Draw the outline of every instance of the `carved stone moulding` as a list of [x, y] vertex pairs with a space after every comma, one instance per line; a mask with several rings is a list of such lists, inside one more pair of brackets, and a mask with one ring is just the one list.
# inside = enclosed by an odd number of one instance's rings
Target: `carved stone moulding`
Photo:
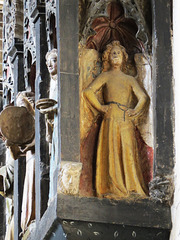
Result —
[[3, 11], [4, 15], [4, 49], [8, 51], [13, 47], [15, 38], [23, 40], [23, 2], [21, 1], [17, 1], [9, 2], [11, 1], [6, 1], [4, 5]]
[[100, 1], [84, 3], [83, 1], [80, 1], [79, 5], [80, 19], [80, 38], [82, 42], [86, 41], [87, 37], [92, 35], [93, 33], [92, 29], [95, 30], [92, 25], [95, 18], [100, 17], [100, 16], [105, 18], [109, 17], [108, 10], [106, 7], [109, 3], [113, 3], [118, 4], [123, 6], [124, 10], [124, 17], [127, 19], [133, 19], [137, 26], [136, 38], [140, 40], [143, 44], [143, 48], [147, 51], [149, 49], [151, 49], [151, 37], [149, 27], [146, 20], [145, 15], [143, 15], [142, 10], [140, 6], [139, 1], [126, 0], [118, 1], [102, 1], [100, 0]]
[[56, 1], [53, 0], [53, 1], [46, 0], [46, 30], [47, 36], [48, 50], [50, 50], [54, 48], [57, 48], [56, 31]]
[[35, 86], [36, 68], [36, 55], [35, 46], [30, 44], [31, 43], [26, 43], [24, 51], [24, 76], [25, 86], [26, 90], [30, 88], [33, 93], [35, 90]]
[[28, 11], [29, 9], [29, 12], [31, 16], [32, 17], [36, 19], [39, 9], [41, 11], [42, 9], [44, 13], [45, 4], [45, 0], [25, 0], [25, 7]]
[[14, 100], [14, 76], [13, 74], [14, 66], [11, 61], [11, 57], [6, 54], [8, 53], [4, 53], [3, 70], [3, 92], [4, 104], [6, 105], [12, 103]]
[[30, 1], [27, 1], [24, 7], [24, 14], [25, 12], [24, 19], [24, 63], [24, 71], [25, 87], [26, 89], [30, 88], [31, 91], [34, 91], [35, 87], [34, 85], [35, 85], [36, 64], [36, 44], [35, 29], [33, 21], [33, 19], [30, 15], [30, 9], [26, 7], [29, 6], [30, 3], [31, 5]]
[[25, 0], [25, 1], [24, 5], [25, 9], [29, 10], [30, 13], [33, 11], [36, 6], [36, 0]]
[[122, 0], [122, 3], [124, 7], [125, 11], [125, 15], [134, 19], [136, 22], [138, 26], [138, 30], [137, 37], [141, 39], [143, 42], [146, 48], [151, 48], [151, 25], [150, 21], [151, 11], [150, 1], [140, 0]]
[[33, 23], [32, 25], [31, 20], [28, 16], [28, 14], [26, 14], [24, 20], [24, 43], [28, 42], [28, 41], [32, 43], [33, 44], [34, 44], [33, 33]]
[[51, 11], [55, 13], [56, 7], [56, 0], [45, 0], [46, 7], [46, 11]]
[[6, 1], [4, 5], [3, 10], [4, 16], [3, 14], [4, 30], [4, 42], [3, 46], [4, 50], [8, 51], [11, 47], [13, 43], [15, 23], [14, 14], [15, 16], [15, 8], [13, 8], [12, 3], [10, 5], [9, 1]]
[[23, 9], [23, 0], [16, 0], [15, 2], [14, 0], [15, 14], [15, 38], [19, 38], [19, 39], [23, 40], [23, 16], [24, 18], [23, 14], [24, 16]]
[[14, 92], [12, 87], [9, 87], [9, 84], [4, 83], [3, 86], [3, 93], [4, 105], [8, 105], [12, 103], [14, 100]]
[[35, 45], [35, 29], [32, 17], [31, 17], [29, 8], [27, 9], [25, 4], [24, 9], [24, 43], [25, 45], [27, 41], [28, 42], [32, 44], [30, 45]]
[[24, 31], [25, 35], [24, 40], [24, 50], [25, 58], [26, 58], [27, 51], [28, 49], [31, 53], [32, 57], [32, 61], [33, 63], [36, 59], [36, 48], [35, 33], [34, 24], [32, 22], [30, 23], [28, 18], [26, 18], [25, 21]]
[[3, 36], [4, 40], [3, 45], [3, 89], [4, 104], [6, 105], [12, 103], [14, 100], [14, 68], [13, 61], [17, 51], [23, 52], [22, 51], [23, 27], [23, 1], [19, 0], [15, 0], [17, 1], [6, 1], [4, 2], [3, 11], [4, 15], [3, 18], [4, 24], [3, 29], [4, 27]]

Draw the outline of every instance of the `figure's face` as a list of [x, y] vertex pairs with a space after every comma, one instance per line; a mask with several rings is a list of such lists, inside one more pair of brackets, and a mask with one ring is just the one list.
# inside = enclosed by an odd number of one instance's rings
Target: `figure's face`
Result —
[[123, 54], [121, 49], [119, 48], [121, 47], [115, 46], [111, 49], [111, 51], [109, 57], [110, 62], [111, 66], [120, 66], [122, 64], [123, 58]]
[[46, 62], [48, 69], [48, 70], [50, 74], [51, 76], [52, 74], [52, 76], [57, 74], [57, 58], [56, 54], [52, 53], [48, 56], [48, 58]]
[[78, 180], [79, 173], [75, 171], [72, 174], [72, 169], [71, 171], [68, 169], [66, 169], [63, 171], [62, 182], [64, 186], [64, 187], [68, 193], [75, 194], [77, 193], [78, 189], [78, 183], [77, 178]]
[[71, 190], [73, 185], [72, 186], [73, 182], [73, 177], [68, 170], [64, 170], [63, 174], [62, 181], [66, 189]]

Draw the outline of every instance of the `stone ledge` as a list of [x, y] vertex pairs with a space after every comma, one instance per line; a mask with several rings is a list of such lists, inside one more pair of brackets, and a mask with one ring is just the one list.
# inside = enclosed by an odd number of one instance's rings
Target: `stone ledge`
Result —
[[83, 221], [100, 223], [119, 224], [130, 226], [143, 227], [165, 229], [171, 229], [171, 216], [170, 207], [166, 205], [159, 203], [153, 203], [150, 199], [132, 200], [124, 200], [118, 201], [106, 199], [91, 198], [71, 196], [69, 195], [58, 194], [57, 205], [57, 217], [60, 219]]

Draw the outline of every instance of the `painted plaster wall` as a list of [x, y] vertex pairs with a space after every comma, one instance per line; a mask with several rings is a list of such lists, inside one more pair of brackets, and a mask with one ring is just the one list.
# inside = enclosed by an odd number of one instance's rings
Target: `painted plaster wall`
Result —
[[170, 240], [180, 240], [180, 106], [180, 54], [180, 30], [179, 26], [180, 20], [180, 13], [179, 15], [180, 7], [180, 1], [178, 0], [174, 0], [173, 3], [173, 30], [174, 28], [173, 35], [173, 63], [174, 67], [175, 91], [175, 142], [176, 156], [175, 173], [174, 175], [175, 187], [174, 202], [172, 208], [172, 218], [173, 226]]

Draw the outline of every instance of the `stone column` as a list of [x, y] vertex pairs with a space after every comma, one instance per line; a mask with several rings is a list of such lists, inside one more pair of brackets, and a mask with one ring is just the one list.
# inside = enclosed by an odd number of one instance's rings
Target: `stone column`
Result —
[[150, 185], [150, 196], [156, 200], [165, 201], [170, 201], [172, 195], [173, 189], [171, 182], [171, 176], [173, 172], [174, 162], [174, 146], [173, 133], [174, 111], [174, 102], [172, 68], [172, 55], [171, 32], [171, 7], [170, 0], [160, 0], [158, 1], [152, 0], [153, 24], [153, 68], [153, 88], [154, 120], [154, 135], [155, 139], [154, 148], [155, 149], [154, 156], [154, 178]]
[[[49, 150], [47, 142], [45, 137], [46, 133], [45, 120], [44, 115], [40, 114], [36, 108], [35, 115], [35, 133], [36, 131], [35, 140], [36, 144], [35, 145], [35, 156], [36, 160], [35, 171], [36, 198], [36, 222], [38, 222], [45, 211], [47, 207], [49, 187], [48, 173], [49, 171], [48, 167], [49, 165]], [[48, 91], [49, 74], [46, 65], [45, 56], [48, 50], [47, 45], [46, 35], [45, 16], [45, 6], [43, 3], [41, 6], [37, 5], [33, 12], [31, 16], [35, 25], [36, 37], [36, 70], [35, 93], [35, 97], [36, 101], [41, 98], [48, 97]]]
[[[80, 134], [79, 111], [80, 106], [79, 103], [79, 85], [78, 56], [79, 30], [78, 15], [79, 9], [78, 5], [78, 1], [63, 0], [61, 1], [57, 1], [57, 38], [59, 62], [58, 65], [59, 89], [59, 101], [61, 105], [60, 112], [60, 131], [61, 145], [60, 154], [62, 163], [61, 168], [60, 179], [58, 180], [58, 184], [62, 185], [63, 176], [63, 172], [71, 176], [71, 180], [73, 181], [72, 185], [80, 184], [78, 179], [80, 176], [82, 165], [80, 162]], [[66, 194], [73, 194], [71, 190], [66, 189]], [[63, 189], [62, 186], [58, 186], [58, 191]], [[75, 186], [75, 193], [79, 192], [78, 191], [77, 186]], [[71, 170], [76, 168], [76, 171]], [[76, 173], [73, 177], [73, 172]]]

